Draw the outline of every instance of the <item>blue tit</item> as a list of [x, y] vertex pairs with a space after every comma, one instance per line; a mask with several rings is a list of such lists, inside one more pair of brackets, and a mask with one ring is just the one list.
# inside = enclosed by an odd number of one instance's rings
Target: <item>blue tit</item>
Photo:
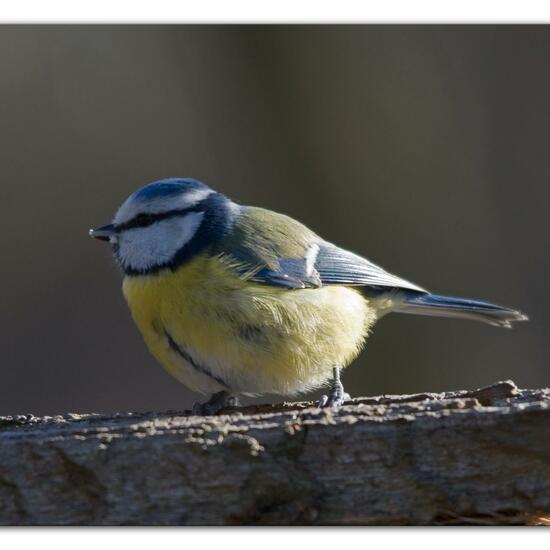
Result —
[[434, 295], [417, 285], [387, 271], [364, 258], [326, 241], [304, 225], [285, 215], [261, 208], [240, 205], [196, 180], [175, 178], [151, 183], [134, 192], [119, 208], [111, 224], [90, 231], [90, 236], [110, 243], [115, 257], [124, 274], [123, 291], [133, 318], [151, 352], [168, 372], [193, 391], [211, 395], [210, 400], [194, 408], [197, 413], [211, 414], [236, 401], [239, 395], [257, 395], [268, 393], [292, 396], [327, 385], [331, 390], [320, 400], [320, 406], [339, 407], [347, 397], [339, 373], [357, 356], [376, 321], [389, 312], [407, 313], [478, 320], [500, 327], [510, 327], [512, 322], [526, 320], [526, 316], [518, 311], [481, 301]]

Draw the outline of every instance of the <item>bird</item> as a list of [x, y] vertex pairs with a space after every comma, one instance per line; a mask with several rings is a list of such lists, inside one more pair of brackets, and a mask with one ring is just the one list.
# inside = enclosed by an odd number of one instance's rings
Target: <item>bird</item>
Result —
[[329, 391], [317, 402], [319, 407], [338, 408], [350, 399], [341, 381], [341, 371], [358, 356], [377, 320], [392, 312], [475, 320], [510, 329], [513, 322], [529, 319], [522, 312], [483, 301], [436, 295], [360, 256], [323, 239], [302, 223], [286, 215], [258, 207], [242, 205], [193, 178], [167, 178], [147, 184], [131, 194], [118, 209], [111, 223], [89, 231], [89, 236], [109, 243], [123, 275], [122, 289], [133, 319], [151, 353], [169, 373], [193, 391], [210, 397], [206, 401], [193, 405], [193, 413], [211, 415], [239, 403], [240, 397], [273, 394], [292, 397], [324, 387]]

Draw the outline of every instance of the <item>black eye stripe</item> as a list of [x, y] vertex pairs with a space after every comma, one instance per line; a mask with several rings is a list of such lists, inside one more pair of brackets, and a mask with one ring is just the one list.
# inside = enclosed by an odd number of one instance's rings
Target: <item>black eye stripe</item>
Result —
[[188, 208], [172, 210], [167, 212], [152, 214], [141, 213], [125, 223], [117, 225], [115, 228], [116, 233], [129, 229], [136, 228], [141, 228], [149, 226], [159, 221], [193, 212], [200, 212], [205, 210], [199, 204]]

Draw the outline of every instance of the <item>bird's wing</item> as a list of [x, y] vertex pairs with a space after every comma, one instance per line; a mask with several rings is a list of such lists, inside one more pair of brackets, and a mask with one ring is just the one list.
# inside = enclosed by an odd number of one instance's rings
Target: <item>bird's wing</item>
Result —
[[331, 284], [355, 286], [383, 287], [408, 289], [423, 292], [427, 292], [422, 288], [396, 275], [389, 273], [379, 266], [356, 254], [338, 247], [330, 243], [325, 242], [320, 245], [315, 265], [317, 271], [323, 284]]
[[230, 235], [223, 244], [223, 252], [226, 256], [228, 251], [238, 271], [252, 281], [262, 284], [287, 288], [316, 288], [326, 285], [340, 285], [412, 289], [423, 292], [422, 288], [384, 270], [380, 267], [357, 255], [325, 241], [299, 222], [281, 214], [258, 208], [246, 207], [240, 214]]

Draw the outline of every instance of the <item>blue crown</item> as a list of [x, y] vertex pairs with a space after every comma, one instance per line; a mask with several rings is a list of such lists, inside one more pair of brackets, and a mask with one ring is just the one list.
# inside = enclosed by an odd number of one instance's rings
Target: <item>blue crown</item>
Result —
[[140, 201], [149, 201], [157, 198], [175, 196], [191, 191], [210, 189], [200, 181], [189, 178], [168, 178], [148, 184], [136, 191], [133, 195], [133, 199]]

